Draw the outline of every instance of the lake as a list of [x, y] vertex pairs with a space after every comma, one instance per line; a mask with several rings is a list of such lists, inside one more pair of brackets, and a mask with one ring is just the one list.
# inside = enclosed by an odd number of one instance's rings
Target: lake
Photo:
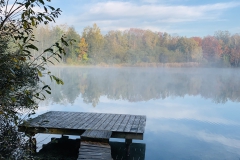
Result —
[[[65, 84], [62, 87], [52, 83], [52, 94], [48, 96], [46, 100], [40, 104], [37, 115], [51, 110], [60, 111], [66, 111], [134, 114], [147, 115], [147, 120], [144, 137], [144, 140], [137, 140], [133, 142], [146, 144], [145, 160], [165, 160], [178, 159], [187, 160], [192, 159], [196, 160], [201, 159], [219, 159], [240, 160], [240, 74], [240, 69], [233, 69], [191, 68], [102, 68], [52, 67], [50, 71], [63, 80]], [[36, 137], [40, 143], [45, 143], [52, 136], [40, 135]], [[46, 83], [51, 83], [49, 79], [45, 78]]]

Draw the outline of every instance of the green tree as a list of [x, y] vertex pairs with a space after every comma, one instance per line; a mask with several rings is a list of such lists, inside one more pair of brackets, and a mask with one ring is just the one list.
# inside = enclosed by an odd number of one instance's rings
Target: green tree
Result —
[[82, 36], [86, 41], [88, 44], [89, 53], [88, 51], [89, 60], [90, 59], [95, 63], [101, 61], [101, 54], [103, 50], [104, 40], [104, 38], [99, 27], [98, 27], [96, 23], [92, 25], [94, 26], [92, 27], [88, 27], [84, 28], [84, 30]]
[[65, 48], [65, 49], [68, 54], [65, 56], [70, 59], [71, 59], [70, 62], [71, 64], [71, 61], [75, 62], [79, 53], [79, 46], [78, 46], [80, 38], [79, 34], [78, 34], [74, 28], [75, 27], [69, 27], [66, 32], [66, 37], [69, 39], [75, 39], [76, 41], [71, 44], [73, 45], [66, 47]]
[[[33, 55], [33, 51], [37, 51], [39, 50], [34, 44], [36, 41], [35, 36], [33, 33], [33, 28], [38, 26], [41, 24], [47, 24], [53, 21], [57, 18], [61, 11], [58, 7], [56, 10], [53, 6], [46, 5], [46, 1], [42, 0], [30, 0], [16, 1], [10, 6], [8, 0], [1, 0], [0, 3], [0, 64], [0, 121], [1, 128], [0, 133], [0, 159], [23, 159], [26, 154], [24, 148], [19, 148], [24, 140], [16, 131], [16, 127], [18, 124], [23, 122], [22, 115], [24, 113], [29, 116], [35, 113], [35, 111], [38, 107], [38, 102], [45, 98], [44, 92], [51, 94], [51, 90], [50, 86], [44, 84], [41, 79], [44, 75], [48, 75], [59, 84], [64, 84], [61, 80], [49, 72], [45, 67], [47, 63], [51, 62], [50, 58], [62, 57], [65, 53], [64, 49], [60, 46], [68, 45], [68, 42], [63, 37], [58, 41], [35, 57]], [[34, 11], [34, 6], [39, 6], [45, 10], [41, 12]], [[13, 132], [6, 131], [8, 128], [12, 128]], [[3, 134], [7, 132], [7, 136]], [[13, 141], [18, 139], [18, 141]]]

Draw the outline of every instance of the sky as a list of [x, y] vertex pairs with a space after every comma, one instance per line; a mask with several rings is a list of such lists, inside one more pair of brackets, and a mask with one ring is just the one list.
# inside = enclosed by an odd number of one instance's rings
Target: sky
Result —
[[100, 28], [102, 33], [105, 34], [111, 30], [125, 30], [133, 28], [147, 29], [158, 32], [166, 32], [175, 35], [191, 37], [192, 36], [198, 36], [203, 37], [209, 35], [214, 35], [214, 32], [220, 30], [224, 31], [227, 30], [233, 34], [240, 33], [240, 0], [73, 0], [69, 1], [65, 0], [52, 0], [51, 5], [62, 10], [62, 15], [56, 20], [56, 24], [66, 24], [69, 26], [73, 26], [80, 35], [86, 26], [92, 26], [95, 22]]

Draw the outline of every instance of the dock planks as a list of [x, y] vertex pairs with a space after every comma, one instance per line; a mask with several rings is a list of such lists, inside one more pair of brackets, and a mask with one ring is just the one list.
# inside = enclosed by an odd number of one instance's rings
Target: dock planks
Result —
[[101, 113], [81, 112], [70, 112], [54, 111], [50, 111], [30, 120], [23, 124], [19, 125], [19, 131], [23, 132], [42, 133], [63, 134], [76, 135], [80, 135], [87, 130], [91, 130], [112, 131], [112, 135], [111, 138], [115, 138], [138, 139], [143, 139], [143, 134], [145, 129], [146, 121], [146, 116], [140, 115], [118, 114]]
[[109, 139], [111, 138], [112, 133], [111, 131], [107, 131], [93, 130], [86, 130], [81, 136], [82, 141], [90, 141], [109, 143]]
[[82, 142], [81, 143], [81, 147], [80, 145], [78, 160], [86, 159], [89, 160], [112, 160], [111, 153], [111, 148], [109, 144], [94, 143]]

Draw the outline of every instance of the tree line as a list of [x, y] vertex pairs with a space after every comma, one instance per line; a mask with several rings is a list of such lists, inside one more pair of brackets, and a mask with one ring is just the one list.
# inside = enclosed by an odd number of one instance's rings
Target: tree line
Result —
[[64, 34], [68, 37], [77, 40], [69, 47], [65, 47], [67, 54], [61, 58], [62, 63], [73, 64], [125, 64], [132, 65], [144, 63], [194, 63], [200, 65], [234, 67], [239, 67], [240, 63], [240, 34], [232, 34], [228, 31], [217, 31], [213, 36], [197, 37], [192, 37], [174, 36], [165, 32], [155, 32], [148, 30], [133, 28], [124, 31], [114, 30], [109, 31], [107, 34], [103, 35], [100, 28], [95, 24], [91, 27], [89, 26], [84, 29], [81, 35], [77, 33], [74, 27], [69, 27], [65, 25], [61, 25], [52, 27], [47, 26], [43, 26], [35, 30], [36, 37], [39, 41], [37, 45], [40, 49], [46, 47], [54, 41]]

